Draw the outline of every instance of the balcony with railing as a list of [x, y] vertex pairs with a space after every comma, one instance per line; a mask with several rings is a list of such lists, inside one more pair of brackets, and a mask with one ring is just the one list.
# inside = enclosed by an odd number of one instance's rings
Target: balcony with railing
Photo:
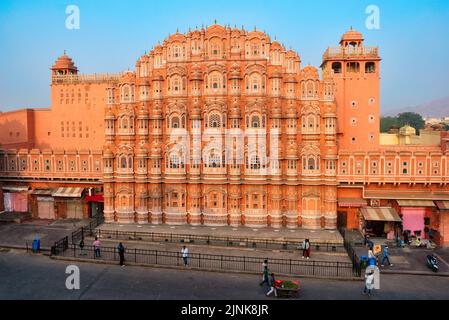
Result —
[[341, 59], [364, 56], [365, 57], [377, 58], [379, 56], [378, 47], [370, 46], [364, 46], [360, 47], [329, 47], [323, 55], [323, 60], [334, 59]]

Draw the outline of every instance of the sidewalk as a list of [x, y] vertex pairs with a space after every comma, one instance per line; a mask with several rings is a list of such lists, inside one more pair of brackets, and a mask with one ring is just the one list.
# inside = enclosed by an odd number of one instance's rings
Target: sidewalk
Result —
[[[383, 267], [379, 266], [382, 272], [387, 273], [433, 275], [445, 275], [449, 276], [449, 249], [439, 249], [431, 250], [433, 249], [407, 247], [401, 248], [389, 246], [389, 255], [390, 261], [394, 266], [391, 267], [386, 265]], [[437, 274], [433, 272], [426, 266], [426, 256], [433, 253], [436, 254], [439, 261], [439, 270]], [[368, 248], [363, 246], [356, 246], [354, 249], [359, 257], [368, 255]], [[380, 253], [379, 258], [379, 264], [382, 260], [383, 256]]]
[[[302, 259], [302, 251], [296, 250], [295, 251], [289, 250], [261, 250], [249, 248], [219, 247], [196, 245], [186, 245], [189, 249], [189, 253], [196, 253], [218, 255], [241, 256], [246, 256], [277, 259]], [[135, 249], [155, 250], [180, 252], [183, 245], [174, 243], [156, 243], [132, 241], [120, 241], [116, 240], [100, 239], [103, 247], [117, 247], [119, 241], [123, 243], [129, 252]], [[351, 262], [346, 253], [332, 253], [312, 251], [310, 261], [326, 261]], [[85, 239], [86, 245], [91, 245], [94, 239], [90, 237]]]
[[321, 230], [291, 229], [281, 228], [277, 229], [271, 228], [262, 228], [232, 227], [228, 226], [222, 227], [194, 226], [185, 225], [179, 226], [139, 224], [111, 224], [106, 223], [97, 228], [102, 230], [113, 231], [142, 232], [167, 233], [203, 235], [208, 235], [222, 237], [256, 238], [274, 240], [287, 240], [301, 242], [307, 238], [313, 243], [343, 244], [343, 238], [337, 230]]
[[27, 244], [30, 248], [33, 241], [37, 236], [40, 240], [42, 250], [50, 250], [51, 246], [53, 246], [55, 242], [66, 236], [70, 236], [73, 231], [87, 224], [86, 220], [60, 220], [56, 221], [48, 220], [31, 220], [18, 224], [12, 223], [4, 224], [0, 224], [0, 247], [9, 248], [26, 248]]

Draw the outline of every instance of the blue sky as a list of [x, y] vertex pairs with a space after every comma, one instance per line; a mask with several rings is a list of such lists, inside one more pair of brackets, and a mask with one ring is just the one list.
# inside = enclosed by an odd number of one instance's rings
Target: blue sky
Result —
[[[366, 45], [379, 45], [382, 59], [381, 104], [382, 112], [401, 107], [412, 106], [449, 95], [449, 0], [412, 1], [392, 0], [387, 1], [323, 0], [306, 1], [228, 0], [199, 1], [89, 0], [54, 1], [48, 0], [1, 0], [0, 8], [0, 111], [26, 107], [48, 107], [50, 103], [49, 83], [50, 79], [50, 68], [56, 58], [66, 49], [82, 73], [117, 72], [133, 68], [139, 56], [178, 29], [185, 33], [189, 27], [213, 24], [215, 18], [220, 23], [241, 26], [263, 30], [300, 54], [303, 66], [309, 64], [320, 66], [322, 54], [327, 47], [337, 45], [341, 36], [350, 26], [364, 33]], [[380, 7], [380, 30], [369, 30], [365, 28], [366, 7], [372, 4]], [[78, 5], [80, 12], [80, 30], [65, 29], [66, 5]]]

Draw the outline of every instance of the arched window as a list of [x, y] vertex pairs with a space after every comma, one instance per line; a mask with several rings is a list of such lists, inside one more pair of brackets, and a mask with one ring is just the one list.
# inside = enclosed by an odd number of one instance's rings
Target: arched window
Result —
[[173, 117], [171, 121], [172, 125], [172, 128], [179, 128], [180, 126], [180, 124], [179, 117], [175, 116], [176, 117]]
[[124, 129], [128, 129], [129, 125], [129, 121], [127, 117], [123, 117], [122, 120], [122, 124], [121, 128]]
[[309, 157], [308, 162], [308, 170], [315, 170], [315, 158], [313, 157]]
[[307, 117], [307, 122], [309, 130], [309, 131], [313, 131], [313, 130], [315, 126], [315, 117], [312, 115], [311, 115]]
[[255, 92], [259, 92], [261, 85], [261, 78], [259, 74], [257, 73], [253, 73], [250, 78], [250, 91]]
[[170, 168], [175, 169], [179, 168], [180, 166], [180, 160], [178, 156], [179, 155], [173, 154], [171, 155], [170, 156]]
[[210, 73], [207, 79], [209, 80], [208, 85], [213, 91], [217, 91], [222, 88], [225, 88], [225, 77], [221, 73], [217, 71], [214, 71]]
[[375, 64], [374, 62], [367, 62], [365, 65], [365, 73], [375, 73], [376, 69]]
[[254, 128], [260, 128], [260, 119], [258, 115], [253, 115], [251, 118], [251, 127]]
[[340, 62], [333, 62], [332, 65], [332, 69], [335, 74], [338, 74], [342, 72], [342, 66]]
[[181, 47], [179, 46], [174, 46], [173, 49], [173, 56], [174, 58], [178, 58], [181, 57]]
[[307, 84], [307, 96], [309, 97], [313, 97], [314, 95], [315, 87], [313, 81], [309, 81]]
[[122, 169], [126, 169], [127, 167], [127, 160], [125, 156], [122, 156], [120, 160], [120, 168]]
[[209, 127], [216, 128], [222, 127], [221, 126], [221, 119], [220, 115], [214, 113], [209, 116]]
[[212, 168], [216, 168], [220, 167], [220, 155], [214, 150], [212, 150], [209, 156], [208, 166]]
[[260, 169], [260, 160], [258, 156], [259, 155], [252, 155], [251, 158], [251, 162], [250, 160], [251, 165], [251, 169], [255, 170]]

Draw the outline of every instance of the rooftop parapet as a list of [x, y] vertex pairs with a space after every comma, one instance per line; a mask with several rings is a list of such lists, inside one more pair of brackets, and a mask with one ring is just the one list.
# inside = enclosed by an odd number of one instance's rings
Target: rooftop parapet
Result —
[[356, 58], [365, 57], [378, 58], [379, 56], [378, 47], [372, 46], [368, 46], [354, 47], [351, 46], [347, 47], [329, 47], [323, 55], [323, 60], [334, 59], [340, 59], [353, 58], [358, 57]]
[[124, 73], [117, 73], [113, 74], [109, 73], [103, 74], [87, 74], [65, 75], [52, 75], [52, 84], [65, 84], [88, 83], [92, 83], [111, 82], [115, 82], [119, 81], [123, 74]]

